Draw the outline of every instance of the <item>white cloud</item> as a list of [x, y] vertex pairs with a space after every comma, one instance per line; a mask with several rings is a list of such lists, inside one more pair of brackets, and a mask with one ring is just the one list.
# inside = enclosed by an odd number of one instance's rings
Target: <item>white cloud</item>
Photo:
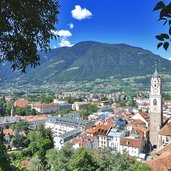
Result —
[[58, 34], [61, 38], [63, 36], [64, 37], [68, 37], [72, 36], [72, 33], [70, 31], [66, 30], [60, 30], [59, 29]]
[[85, 8], [81, 8], [81, 6], [80, 5], [76, 5], [74, 10], [71, 11], [72, 17], [78, 20], [87, 19], [85, 18], [90, 18], [92, 15], [92, 13], [88, 10]]
[[56, 46], [55, 44], [53, 47], [54, 49], [58, 47]]
[[61, 47], [69, 47], [73, 46], [70, 42], [70, 41], [65, 38], [62, 38], [60, 43], [58, 45]]
[[56, 36], [64, 37], [68, 37], [72, 36], [72, 33], [68, 30], [58, 30], [60, 31], [55, 30], [51, 30], [51, 33], [55, 35]]
[[168, 58], [168, 60], [171, 60], [171, 58]]
[[73, 29], [74, 28], [74, 24], [72, 23], [71, 23], [67, 25], [70, 27], [68, 28]]

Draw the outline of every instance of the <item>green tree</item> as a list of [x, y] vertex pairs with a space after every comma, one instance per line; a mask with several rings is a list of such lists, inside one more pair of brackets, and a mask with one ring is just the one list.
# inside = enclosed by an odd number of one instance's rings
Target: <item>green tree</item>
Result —
[[95, 112], [97, 112], [98, 108], [95, 104], [88, 104], [88, 105], [85, 109], [81, 110], [81, 115], [86, 118], [91, 114]]
[[43, 50], [47, 51], [49, 47], [50, 39], [56, 37], [52, 32], [52, 30], [55, 30], [55, 25], [58, 21], [57, 16], [59, 12], [59, 4], [57, 0], [40, 0], [42, 1], [36, 0], [32, 1], [24, 0], [19, 0], [11, 1], [1, 0], [0, 3], [0, 46], [1, 62], [8, 61], [12, 63], [12, 69], [20, 69], [25, 72], [26, 66], [31, 65], [29, 66], [34, 67], [39, 64], [39, 56], [37, 53], [37, 49]]
[[89, 150], [91, 149], [81, 148], [77, 150], [73, 156], [74, 157], [70, 160], [69, 164], [70, 166], [70, 170], [84, 171], [88, 171], [97, 170], [99, 167], [97, 161], [92, 152], [92, 151]]
[[4, 129], [0, 128], [0, 170], [4, 171], [8, 171], [11, 170], [15, 171], [16, 169], [12, 164], [11, 166], [11, 162], [9, 156], [8, 156], [6, 148], [3, 142], [3, 130]]
[[167, 5], [162, 1], [161, 1], [157, 3], [153, 10], [154, 11], [159, 11], [159, 16], [158, 21], [163, 21], [163, 25], [168, 27], [168, 32], [166, 33], [162, 33], [156, 36], [156, 38], [157, 38], [159, 42], [157, 46], [157, 48], [160, 48], [162, 45], [164, 49], [167, 50], [169, 46], [171, 39], [171, 3], [167, 4]]
[[73, 159], [74, 149], [73, 150], [72, 145], [69, 143], [66, 144], [60, 149], [58, 153], [58, 166], [59, 166], [58, 170], [63, 170], [67, 171], [71, 170], [69, 168], [69, 162], [72, 157]]
[[58, 163], [58, 151], [55, 149], [51, 149], [47, 151], [46, 152], [46, 157], [48, 161], [48, 165], [51, 171], [55, 171], [59, 168]]

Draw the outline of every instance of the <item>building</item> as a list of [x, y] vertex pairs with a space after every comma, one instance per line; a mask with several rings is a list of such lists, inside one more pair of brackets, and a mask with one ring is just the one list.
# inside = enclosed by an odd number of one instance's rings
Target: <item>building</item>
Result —
[[13, 124], [19, 121], [19, 120], [16, 116], [10, 117], [11, 116], [8, 116], [4, 117], [0, 117], [0, 127], [4, 128], [8, 128], [7, 129]]
[[85, 134], [81, 134], [83, 135], [80, 135], [72, 140], [73, 148], [76, 149], [80, 147], [84, 147], [92, 149], [98, 149], [98, 141], [97, 137], [93, 136], [89, 136]]
[[139, 155], [142, 151], [143, 149], [143, 145], [141, 140], [140, 139], [136, 139], [127, 137], [125, 137], [121, 139], [120, 144], [120, 153], [123, 154], [125, 152], [127, 152], [130, 156], [139, 157]]
[[162, 95], [161, 90], [162, 86], [161, 79], [158, 73], [156, 68], [155, 67], [155, 71], [153, 75], [152, 74], [151, 82], [150, 99], [150, 141], [153, 146], [157, 146], [158, 142], [158, 133], [161, 127], [162, 127], [163, 121], [162, 104]]
[[171, 122], [167, 123], [160, 129], [158, 137], [158, 147], [160, 148], [167, 145], [169, 143], [171, 143]]
[[65, 143], [70, 141], [71, 140], [75, 137], [79, 135], [79, 133], [80, 135], [82, 131], [78, 130], [73, 130], [69, 132], [67, 132], [58, 136], [55, 136], [53, 140], [54, 140], [54, 147], [58, 149], [62, 149], [61, 148]]
[[57, 103], [42, 103], [39, 102], [31, 104], [31, 108], [36, 110], [36, 111], [40, 113], [45, 114], [56, 113], [54, 112], [59, 111], [59, 104]]
[[36, 129], [36, 127], [42, 124], [44, 125], [48, 117], [48, 115], [34, 115], [36, 116], [31, 115], [29, 116], [17, 116], [19, 120], [23, 120], [29, 123], [30, 124], [30, 128], [35, 129]]
[[86, 130], [88, 128], [92, 127], [94, 124], [95, 123], [91, 121], [78, 119], [77, 117], [70, 117], [64, 116], [60, 115], [62, 116], [52, 116], [48, 118], [45, 124], [46, 129], [47, 128], [51, 128], [54, 136], [59, 136], [63, 134], [71, 131], [77, 129], [83, 131], [81, 130]]
[[116, 152], [120, 152], [120, 141], [126, 134], [124, 130], [119, 131], [118, 129], [114, 128], [112, 128], [109, 133], [108, 136], [108, 143], [109, 147], [110, 147]]
[[90, 104], [92, 103], [84, 102], [74, 102], [73, 106], [72, 104], [72, 109], [78, 111], [84, 109]]

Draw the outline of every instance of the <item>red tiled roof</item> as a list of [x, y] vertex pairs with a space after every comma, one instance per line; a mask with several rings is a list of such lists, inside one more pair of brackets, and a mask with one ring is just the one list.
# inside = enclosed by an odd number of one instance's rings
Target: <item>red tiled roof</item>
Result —
[[56, 103], [55, 103], [34, 103], [33, 102], [32, 107], [41, 108], [45, 108], [56, 107], [60, 105]]
[[139, 124], [143, 125], [144, 124], [146, 123], [144, 122], [143, 121], [139, 119], [135, 119], [132, 123], [136, 125]]
[[48, 115], [37, 115], [35, 116], [32, 115], [28, 116], [20, 116], [18, 117], [22, 120], [25, 120], [29, 122], [39, 121], [44, 120], [48, 118]]
[[87, 133], [94, 134], [107, 134], [110, 130], [110, 129], [114, 127], [114, 124], [109, 124], [111, 123], [105, 125], [103, 124], [97, 124], [95, 128], [90, 128], [86, 130]]
[[152, 169], [158, 171], [156, 170], [163, 171], [169, 171], [167, 170], [171, 169], [171, 153], [165, 152], [167, 153], [163, 153], [161, 156], [157, 157], [154, 159], [147, 162], [147, 166], [148, 164]]
[[126, 138], [122, 138], [120, 142], [120, 144], [124, 146], [128, 146], [138, 148], [140, 148], [142, 144], [141, 140], [137, 139]]
[[149, 120], [149, 116], [143, 112], [139, 112], [139, 113], [144, 119], [148, 121]]
[[28, 106], [28, 102], [29, 104], [28, 100], [20, 99], [22, 100], [16, 100], [14, 103], [14, 107], [18, 106], [19, 107], [24, 107]]
[[171, 136], [171, 122], [168, 123], [160, 129], [159, 134], [162, 135], [167, 136]]

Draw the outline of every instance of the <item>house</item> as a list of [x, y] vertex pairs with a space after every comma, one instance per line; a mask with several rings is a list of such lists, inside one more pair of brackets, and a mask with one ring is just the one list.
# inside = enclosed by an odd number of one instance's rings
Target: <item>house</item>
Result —
[[98, 139], [98, 146], [104, 148], [104, 147], [108, 147], [108, 135], [109, 131], [113, 128], [114, 124], [105, 124], [107, 125], [101, 124], [97, 124], [96, 127], [92, 128], [86, 130], [87, 135], [94, 136], [96, 136]]
[[120, 150], [120, 141], [126, 134], [125, 130], [120, 131], [116, 128], [113, 128], [109, 131], [108, 136], [108, 143], [109, 147], [111, 147], [114, 151], [119, 152]]
[[71, 140], [75, 137], [79, 135], [79, 133], [80, 135], [82, 131], [78, 130], [73, 130], [68, 132], [67, 132], [58, 136], [55, 136], [53, 140], [54, 142], [54, 147], [58, 149], [62, 149], [61, 148], [65, 143], [70, 141]]
[[146, 127], [150, 126], [149, 125], [149, 122], [148, 122], [150, 118], [149, 117], [148, 115], [143, 112], [139, 112], [135, 114], [132, 118], [134, 120], [140, 120], [144, 122]]
[[83, 147], [84, 147], [92, 149], [97, 149], [98, 147], [98, 141], [97, 137], [93, 136], [89, 136], [85, 134], [84, 134], [82, 135], [81, 135], [77, 137], [72, 140], [73, 148], [78, 149], [76, 148]]
[[90, 103], [86, 102], [74, 102], [74, 104], [72, 106], [72, 110], [74, 110], [78, 111], [86, 108]]
[[158, 147], [161, 148], [161, 147], [167, 145], [170, 141], [171, 143], [171, 122], [169, 122], [165, 124], [160, 130], [158, 134]]
[[136, 139], [128, 137], [125, 137], [121, 139], [120, 142], [120, 153], [123, 154], [125, 152], [127, 152], [130, 156], [139, 157], [140, 152], [141, 153], [143, 149], [143, 145], [141, 140], [140, 139]]

